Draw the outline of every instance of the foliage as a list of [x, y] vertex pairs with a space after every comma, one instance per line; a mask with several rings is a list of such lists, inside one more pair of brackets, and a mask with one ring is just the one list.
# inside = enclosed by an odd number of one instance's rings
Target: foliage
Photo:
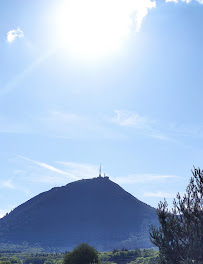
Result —
[[[128, 250], [124, 248], [120, 250], [115, 248], [112, 252], [98, 252], [100, 262], [103, 264], [125, 264], [129, 263], [133, 264], [137, 263], [141, 264], [157, 264], [158, 252], [157, 250], [149, 249], [139, 250], [141, 249], [132, 250]], [[63, 264], [65, 253], [41, 253], [19, 252], [13, 251], [7, 250], [9, 251], [0, 254], [0, 264], [12, 264], [11, 261], [14, 264], [19, 264], [28, 262], [32, 263], [36, 263], [43, 262], [43, 264]]]
[[151, 241], [159, 248], [160, 254], [160, 263], [174, 264], [187, 263], [194, 263], [198, 264], [203, 263], [203, 190], [203, 171], [195, 168], [192, 172], [193, 175], [183, 197], [178, 192], [176, 199], [174, 199], [173, 208], [169, 211], [167, 201], [160, 202], [157, 211], [157, 213], [160, 225], [158, 228], [152, 226], [150, 232]]
[[11, 264], [10, 261], [1, 261], [0, 264]]
[[38, 256], [40, 257], [29, 257], [25, 259], [24, 263], [27, 264], [44, 264], [46, 260], [46, 258], [42, 256]]
[[47, 251], [47, 248], [46, 250], [38, 245], [30, 245], [26, 242], [22, 242], [22, 243], [15, 244], [9, 243], [0, 243], [0, 253], [10, 253], [12, 254], [21, 252], [32, 253], [38, 253]]
[[64, 253], [40, 253], [34, 254], [36, 253], [15, 252], [11, 252], [10, 250], [7, 252], [1, 253], [0, 256], [0, 264], [7, 264], [3, 262], [9, 262], [9, 264], [20, 264], [24, 263], [24, 264], [28, 263], [43, 264], [62, 264], [62, 261], [64, 257]]
[[121, 250], [114, 249], [112, 252], [101, 252], [100, 255], [101, 262], [106, 264], [111, 263], [119, 263], [117, 264], [124, 263], [129, 263], [133, 264], [138, 263], [146, 263], [153, 264], [158, 263], [158, 251], [156, 251], [152, 249], [146, 249], [142, 250], [138, 249], [134, 250], [128, 250], [126, 251], [125, 249]]
[[149, 257], [139, 257], [134, 261], [130, 262], [130, 264], [158, 264], [159, 257], [157, 253], [156, 255]]
[[12, 258], [11, 256], [9, 260], [11, 264], [22, 264], [23, 263], [21, 259], [15, 256], [12, 256]]
[[71, 252], [67, 253], [64, 258], [63, 264], [88, 264], [99, 263], [99, 260], [98, 253], [95, 248], [85, 243], [83, 243], [78, 246]]
[[48, 259], [43, 263], [46, 264], [54, 264], [54, 261], [50, 258]]

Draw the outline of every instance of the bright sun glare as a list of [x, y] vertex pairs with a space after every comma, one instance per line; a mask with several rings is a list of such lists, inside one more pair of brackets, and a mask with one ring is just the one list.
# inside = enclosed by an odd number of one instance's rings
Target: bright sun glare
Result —
[[140, 21], [138, 21], [139, 17], [142, 19], [146, 14], [148, 9], [152, 3], [151, 0], [84, 0], [66, 0], [63, 4], [57, 14], [57, 26], [58, 36], [57, 38], [62, 48], [65, 49], [73, 55], [79, 57], [98, 58], [110, 53], [119, 51], [121, 48], [124, 41], [128, 38], [133, 21], [132, 16], [134, 16], [138, 29]]

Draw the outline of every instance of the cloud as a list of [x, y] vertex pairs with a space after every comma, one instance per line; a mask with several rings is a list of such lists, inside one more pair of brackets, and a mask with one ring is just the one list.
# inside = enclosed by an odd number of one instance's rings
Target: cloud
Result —
[[[133, 17], [136, 23], [136, 33], [140, 30], [142, 22], [145, 16], [148, 14], [148, 10], [149, 10], [156, 7], [156, 1], [146, 0], [141, 0], [143, 1], [137, 0], [106, 0], [106, 5], [107, 9], [110, 2], [111, 4], [112, 18], [114, 19], [115, 12], [116, 10], [120, 13], [121, 21], [123, 20], [126, 21], [128, 20], [131, 21]], [[117, 23], [120, 27], [120, 23], [118, 20]], [[126, 24], [128, 26], [132, 24], [130, 23]], [[119, 17], [117, 14], [116, 18], [119, 19]]]
[[166, 0], [166, 3], [171, 2], [178, 3], [178, 0]]
[[170, 143], [180, 144], [182, 140], [182, 136], [188, 136], [203, 137], [202, 131], [198, 126], [194, 127], [194, 125], [192, 126], [177, 124], [169, 124], [165, 123], [162, 121], [158, 120], [150, 119], [137, 113], [132, 111], [122, 110], [114, 110], [115, 116], [109, 120], [111, 121], [111, 122], [122, 127], [131, 128], [142, 132], [142, 135], [150, 137], [158, 140], [172, 142]]
[[153, 174], [134, 174], [126, 177], [122, 177], [114, 178], [115, 181], [120, 184], [144, 184], [152, 182], [162, 182], [171, 179], [177, 179], [181, 177], [175, 175], [171, 175]]
[[144, 17], [148, 14], [148, 10], [156, 7], [156, 3], [155, 1], [151, 1], [147, 0], [145, 1], [141, 0], [143, 1], [137, 0], [139, 1], [141, 1], [139, 2], [143, 4], [138, 4], [136, 16], [136, 31], [139, 32]]
[[[139, 135], [150, 137], [157, 140], [169, 142], [176, 144], [180, 144], [184, 139], [186, 137], [194, 137], [203, 138], [202, 128], [196, 125], [172, 123], [168, 123], [158, 120], [149, 118], [132, 111], [124, 110], [114, 110], [114, 115], [107, 117], [97, 117], [81, 115], [74, 113], [66, 113], [59, 111], [53, 111], [44, 116], [41, 120], [40, 130], [50, 134], [57, 138], [91, 140], [95, 139], [126, 140], [130, 135], [130, 130], [124, 129], [126, 128], [131, 129]], [[122, 129], [118, 129], [119, 126]]]
[[12, 180], [9, 180], [1, 182], [0, 187], [1, 188], [15, 189], [16, 188], [15, 185], [10, 181]]
[[118, 125], [122, 127], [127, 127], [142, 130], [142, 134], [157, 139], [167, 141], [176, 142], [175, 140], [161, 132], [159, 128], [157, 128], [158, 124], [156, 121], [149, 120], [148, 118], [131, 111], [121, 110], [114, 110], [115, 115], [111, 120], [113, 123]]
[[[65, 161], [56, 161], [57, 167], [49, 164], [31, 159], [27, 157], [22, 156], [18, 156], [18, 160], [26, 161], [26, 164], [23, 164], [24, 170], [15, 170], [16, 175], [20, 176], [30, 182], [37, 183], [44, 183], [53, 185], [54, 184], [58, 186], [66, 184], [72, 181], [83, 179], [92, 178], [97, 177], [99, 173], [99, 166], [91, 164], [84, 163], [80, 163]], [[26, 166], [27, 163], [27, 168]]]
[[83, 163], [65, 162], [59, 161], [56, 163], [62, 165], [71, 172], [70, 173], [74, 175], [78, 178], [82, 179], [83, 178], [93, 178], [98, 176], [99, 172], [99, 166], [94, 165], [90, 164]]
[[24, 37], [24, 34], [22, 30], [20, 30], [20, 28], [15, 29], [17, 30], [10, 30], [7, 34], [7, 41], [11, 43], [17, 38], [21, 38]]
[[163, 192], [159, 191], [160, 192], [144, 192], [143, 195], [145, 197], [150, 197], [165, 198], [175, 198], [176, 196], [176, 194], [174, 193]]
[[[183, 2], [188, 4], [192, 2], [193, 2], [193, 0], [165, 0], [166, 3], [171, 2], [178, 3], [179, 2]], [[203, 4], [203, 0], [194, 0], [194, 3], [195, 2], [199, 2], [197, 3]]]
[[[39, 171], [33, 170], [29, 173], [29, 180], [33, 182], [55, 183], [59, 183], [57, 184], [63, 183], [67, 183], [67, 181], [74, 180], [78, 180], [78, 177], [74, 175], [71, 173], [64, 171], [46, 163], [34, 160], [31, 159], [24, 156], [18, 156], [18, 158], [19, 158], [37, 166], [38, 168], [42, 168], [44, 170], [42, 170], [39, 175]], [[46, 171], [50, 172], [50, 175], [48, 172], [48, 175]]]
[[157, 133], [152, 133], [150, 136], [153, 138], [163, 141], [167, 141], [173, 143], [179, 143], [179, 141], [174, 138], [170, 136], [165, 135], [159, 132], [155, 132]]
[[8, 211], [4, 209], [0, 209], [0, 218], [4, 217], [6, 214], [7, 212], [8, 214]]
[[121, 126], [126, 127], [144, 128], [149, 128], [148, 121], [146, 118], [139, 115], [133, 112], [128, 111], [124, 110], [114, 110], [114, 112], [116, 116], [113, 118], [112, 119], [113, 123], [114, 123]]

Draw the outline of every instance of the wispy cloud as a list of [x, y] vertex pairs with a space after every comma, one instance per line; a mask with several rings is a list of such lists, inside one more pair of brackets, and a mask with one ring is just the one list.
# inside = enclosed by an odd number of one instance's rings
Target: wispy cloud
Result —
[[17, 38], [21, 38], [25, 36], [24, 35], [23, 31], [19, 28], [18, 27], [15, 31], [15, 29], [11, 30], [7, 33], [7, 40], [10, 44], [11, 43]]
[[165, 198], [175, 198], [176, 196], [176, 194], [174, 193], [164, 192], [158, 191], [160, 192], [144, 192], [143, 195], [145, 197], [150, 197]]
[[6, 188], [11, 189], [15, 189], [16, 187], [12, 182], [11, 180], [6, 180], [8, 181], [4, 181], [0, 183], [0, 188]]
[[146, 128], [149, 128], [149, 122], [146, 117], [141, 116], [138, 114], [130, 111], [122, 110], [114, 110], [115, 115], [116, 116], [112, 118], [112, 122], [118, 125], [125, 127]]
[[162, 121], [153, 119], [153, 120], [145, 116], [143, 116], [137, 113], [132, 111], [122, 110], [114, 110], [114, 116], [109, 120], [113, 123], [121, 127], [125, 128], [134, 129], [138, 132], [142, 131], [142, 135], [154, 138], [163, 141], [167, 141], [172, 143], [181, 144], [184, 140], [185, 137], [203, 138], [202, 127], [196, 124], [192, 124], [170, 123], [166, 123]]
[[151, 120], [148, 118], [132, 111], [122, 110], [114, 110], [115, 116], [110, 120], [115, 124], [121, 126], [121, 127], [132, 128], [142, 131], [142, 135], [146, 135], [153, 138], [160, 140], [175, 142], [177, 141], [172, 138], [173, 137], [166, 135], [168, 134], [162, 130], [164, 129], [161, 129], [159, 124], [155, 120]]
[[90, 164], [83, 163], [67, 162], [58, 161], [57, 164], [63, 165], [69, 171], [78, 178], [90, 178], [97, 177], [99, 173], [99, 166], [94, 165]]
[[59, 185], [66, 184], [74, 180], [93, 178], [98, 176], [99, 172], [99, 166], [91, 164], [84, 163], [80, 163], [65, 161], [59, 161], [53, 162], [58, 165], [55, 166], [42, 162], [34, 160], [24, 156], [18, 156], [17, 158], [21, 160], [26, 162], [28, 166], [24, 165], [24, 170], [15, 170], [16, 174], [21, 176], [25, 180], [35, 183], [43, 183]]
[[16, 192], [20, 191], [20, 192], [25, 194], [28, 195], [30, 194], [29, 190], [24, 186], [18, 182], [15, 178], [15, 176], [20, 176], [18, 175], [22, 176], [23, 172], [22, 170], [20, 171], [13, 171], [12, 175], [13, 175], [10, 179], [6, 180], [4, 180], [0, 181], [0, 189], [5, 192], [12, 191]]
[[36, 165], [38, 167], [46, 170], [47, 171], [54, 173], [55, 174], [48, 174], [42, 170], [41, 175], [36, 176], [38, 175], [32, 171], [29, 176], [30, 176], [28, 180], [30, 180], [34, 182], [38, 182], [57, 183], [67, 183], [67, 181], [74, 180], [78, 180], [78, 177], [74, 175], [73, 174], [55, 167], [46, 163], [34, 160], [24, 156], [17, 156], [21, 159], [27, 161], [32, 164]]
[[179, 179], [180, 177], [175, 175], [171, 175], [153, 174], [132, 174], [134, 175], [129, 175], [125, 177], [120, 177], [114, 178], [115, 181], [120, 184], [144, 184], [152, 182], [161, 182], [172, 179]]
[[173, 143], [180, 143], [177, 139], [176, 141], [174, 134], [172, 137], [171, 135], [169, 136], [168, 137], [167, 132], [165, 132], [166, 134], [161, 133], [163, 132], [156, 131], [152, 131], [152, 134], [151, 132], [150, 137], [163, 141], [167, 141]]

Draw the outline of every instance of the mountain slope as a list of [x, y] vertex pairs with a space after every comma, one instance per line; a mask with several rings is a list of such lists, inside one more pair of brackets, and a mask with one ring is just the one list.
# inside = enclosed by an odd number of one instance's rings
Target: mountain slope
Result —
[[93, 179], [83, 180], [73, 182], [62, 187], [57, 187], [38, 195], [14, 209], [11, 213], [0, 220], [0, 242], [8, 242], [17, 243], [25, 241], [31, 243], [39, 243], [44, 246], [64, 247], [62, 246], [71, 247], [84, 241], [108, 250], [117, 245], [129, 247], [134, 246], [141, 246], [135, 243], [146, 245], [149, 241], [145, 236], [148, 229], [148, 225], [156, 222], [156, 216], [155, 209], [143, 203], [125, 191], [118, 185], [107, 178], [98, 177]]

